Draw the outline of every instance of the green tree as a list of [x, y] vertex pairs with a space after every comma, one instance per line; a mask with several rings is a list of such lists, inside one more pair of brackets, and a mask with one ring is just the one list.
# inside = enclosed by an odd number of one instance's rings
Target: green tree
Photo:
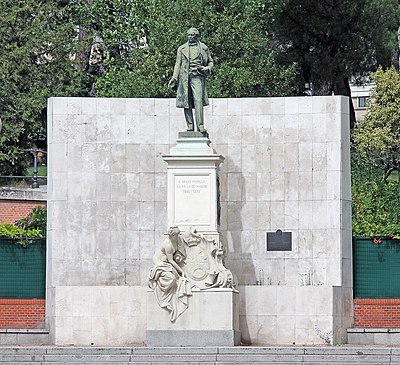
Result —
[[204, 0], [193, 1], [181, 0], [117, 1], [99, 0], [87, 6], [85, 10], [86, 27], [89, 34], [97, 33], [103, 39], [107, 55], [105, 62], [105, 74], [99, 77], [96, 84], [97, 96], [133, 97], [170, 97], [174, 95], [166, 86], [172, 74], [177, 47], [186, 41], [186, 30], [195, 25], [200, 31], [202, 40], [210, 47], [215, 63], [214, 73], [208, 82], [209, 93], [211, 97], [265, 96], [292, 95], [298, 93], [296, 85], [297, 66], [294, 62], [280, 68], [276, 61], [277, 54], [271, 47], [268, 35], [261, 20], [264, 14], [258, 1], [249, 1], [229, 0], [212, 2]]
[[28, 161], [32, 158], [24, 149], [32, 147], [32, 141], [36, 132], [46, 132], [46, 108], [47, 98], [51, 96], [73, 96], [85, 93], [84, 74], [74, 66], [73, 57], [77, 54], [74, 48], [78, 47], [78, 43], [73, 40], [77, 38], [77, 33], [72, 22], [75, 7], [66, 1], [6, 0], [0, 0], [0, 115], [3, 125], [0, 134], [0, 174], [4, 175], [13, 174], [22, 174]]
[[[350, 96], [349, 78], [354, 77], [360, 78], [376, 70], [378, 65], [389, 66], [394, 54], [397, 50], [397, 33], [400, 17], [398, 0], [323, 0], [319, 1], [305, 0], [270, 0], [265, 2], [265, 11], [273, 21], [270, 30], [272, 38], [280, 52], [282, 63], [297, 62], [301, 69], [302, 83], [313, 83], [315, 95], [331, 95], [332, 93]], [[352, 111], [352, 123], [356, 120]]]
[[372, 92], [371, 101], [368, 107], [364, 120], [357, 122], [353, 135], [354, 145], [357, 151], [361, 155], [365, 155], [372, 164], [380, 169], [386, 180], [393, 171], [400, 172], [400, 148], [399, 144], [400, 138], [400, 74], [393, 66], [385, 71], [381, 68], [371, 75], [375, 81], [376, 85]]
[[400, 205], [398, 193], [398, 184], [392, 180], [385, 180], [380, 169], [376, 166], [370, 163], [369, 159], [364, 154], [354, 153], [352, 157], [352, 225], [354, 236], [385, 236], [392, 235], [397, 238], [400, 238]]

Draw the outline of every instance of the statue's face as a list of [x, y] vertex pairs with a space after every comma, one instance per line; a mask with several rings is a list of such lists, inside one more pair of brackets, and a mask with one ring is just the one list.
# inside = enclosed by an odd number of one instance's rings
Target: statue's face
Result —
[[168, 234], [171, 238], [174, 237], [178, 237], [180, 233], [180, 231], [178, 227], [171, 227], [168, 232]]
[[188, 35], [188, 39], [189, 43], [194, 43], [196, 42], [198, 38], [198, 34], [196, 32], [189, 30], [187, 34]]

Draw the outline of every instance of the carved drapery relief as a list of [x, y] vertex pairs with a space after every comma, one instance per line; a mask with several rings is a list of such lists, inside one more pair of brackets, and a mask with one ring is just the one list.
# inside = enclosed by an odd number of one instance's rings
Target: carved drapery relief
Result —
[[183, 259], [185, 256], [184, 248], [180, 243], [180, 230], [176, 227], [171, 227], [168, 232], [168, 236], [161, 245], [159, 250], [154, 254], [153, 261], [154, 265], [150, 272], [148, 285], [154, 292], [159, 306], [169, 311], [171, 322], [175, 322], [178, 317], [188, 308], [188, 297], [192, 295], [189, 282], [185, 277], [183, 272], [177, 262], [178, 256]]

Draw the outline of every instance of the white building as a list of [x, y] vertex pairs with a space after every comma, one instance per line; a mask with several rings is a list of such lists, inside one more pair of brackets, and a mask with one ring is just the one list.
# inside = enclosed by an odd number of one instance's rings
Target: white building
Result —
[[352, 84], [350, 85], [351, 91], [351, 97], [355, 111], [356, 116], [356, 120], [362, 120], [366, 112], [371, 91], [375, 87], [375, 83], [370, 81], [365, 83], [361, 85]]

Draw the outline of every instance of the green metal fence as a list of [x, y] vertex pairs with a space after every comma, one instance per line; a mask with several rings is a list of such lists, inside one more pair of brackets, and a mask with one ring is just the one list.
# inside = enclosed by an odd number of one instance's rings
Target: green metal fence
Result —
[[400, 240], [395, 239], [362, 237], [355, 237], [353, 241], [354, 284], [354, 292], [355, 298], [400, 298]]
[[0, 238], [0, 298], [6, 299], [19, 299], [28, 298], [45, 299], [46, 270], [46, 239], [36, 239], [28, 246], [24, 248], [16, 244], [16, 240], [7, 238]]

